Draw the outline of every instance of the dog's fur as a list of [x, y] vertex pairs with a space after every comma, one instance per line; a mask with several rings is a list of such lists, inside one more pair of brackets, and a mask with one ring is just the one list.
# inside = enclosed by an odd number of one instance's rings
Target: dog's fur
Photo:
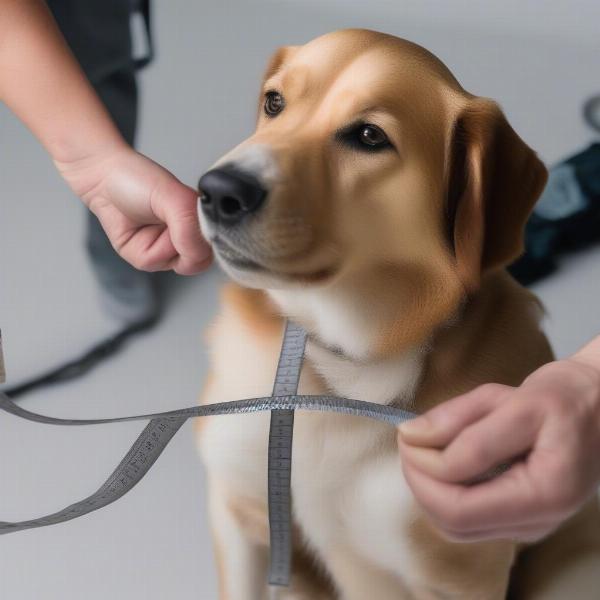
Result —
[[[494, 101], [467, 94], [440, 60], [415, 44], [385, 34], [349, 29], [320, 37], [304, 46], [280, 49], [269, 63], [262, 91], [276, 90], [285, 96], [285, 109], [271, 119], [260, 110], [256, 133], [219, 161], [253, 173], [270, 192], [265, 206], [243, 224], [230, 229], [200, 218], [205, 236], [213, 242], [218, 261], [236, 282], [224, 291], [222, 309], [211, 331], [212, 373], [202, 401], [209, 403], [271, 394], [285, 316], [305, 326], [310, 336], [300, 383], [301, 393], [327, 393], [408, 407], [418, 413], [487, 381], [515, 385], [553, 356], [538, 323], [541, 310], [535, 297], [515, 283], [502, 269], [521, 252], [524, 223], [546, 180], [546, 169], [527, 145], [517, 136]], [[296, 419], [292, 484], [295, 543], [293, 583], [284, 598], [364, 600], [418, 599], [505, 599], [510, 581], [516, 598], [567, 598], [581, 573], [600, 567], [600, 526], [596, 506], [592, 504], [540, 545], [524, 550], [511, 541], [459, 544], [446, 541], [420, 512], [402, 476], [394, 428], [365, 419], [334, 414], [298, 412]], [[222, 600], [264, 599], [268, 546], [266, 501], [268, 413], [214, 418], [200, 423], [199, 441], [209, 480], [210, 508]], [[394, 147], [380, 152], [363, 152], [344, 143], [339, 133], [355, 122], [373, 123], [384, 129]]]

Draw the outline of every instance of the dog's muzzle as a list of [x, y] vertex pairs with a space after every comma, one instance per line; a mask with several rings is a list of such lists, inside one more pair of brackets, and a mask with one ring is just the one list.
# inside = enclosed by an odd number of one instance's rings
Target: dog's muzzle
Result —
[[255, 176], [247, 172], [231, 166], [224, 166], [209, 171], [201, 177], [199, 182], [200, 200], [201, 209], [206, 218], [212, 222], [225, 226], [232, 226], [241, 223], [246, 217], [259, 211], [263, 205], [267, 196], [267, 191]]

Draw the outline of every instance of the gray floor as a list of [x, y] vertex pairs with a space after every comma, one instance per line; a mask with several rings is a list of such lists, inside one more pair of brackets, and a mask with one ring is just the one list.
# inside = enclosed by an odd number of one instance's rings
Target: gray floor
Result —
[[[142, 77], [143, 99], [140, 148], [192, 185], [210, 162], [252, 130], [257, 80], [269, 53], [278, 45], [301, 42], [327, 30], [349, 26], [365, 26], [395, 33], [422, 43], [444, 59], [469, 91], [499, 99], [516, 129], [550, 163], [590, 141], [579, 115], [580, 103], [597, 85], [599, 5], [591, 2], [557, 2], [543, 15], [533, 2], [511, 0], [486, 10], [472, 10], [472, 3], [435, 1], [395, 3], [379, 0], [368, 2], [315, 1], [203, 2], [169, 1], [158, 4], [155, 19], [159, 59]], [[129, 599], [215, 599], [215, 579], [204, 510], [203, 479], [188, 423], [149, 476], [125, 500], [81, 520], [54, 527], [7, 536], [0, 540], [0, 597], [12, 600]], [[12, 382], [63, 360], [117, 326], [100, 312], [82, 246], [83, 210], [65, 188], [35, 140], [5, 109], [0, 108], [0, 324], [3, 330], [8, 373]], [[206, 368], [206, 350], [200, 334], [216, 309], [220, 275], [215, 271], [196, 278], [176, 281], [169, 313], [160, 326], [85, 378], [73, 384], [32, 394], [25, 406], [57, 415], [111, 416], [194, 405]], [[142, 426], [138, 423], [68, 430], [32, 424], [0, 416], [0, 520], [15, 520], [45, 514], [89, 493], [108, 474]], [[558, 354], [564, 356], [600, 330], [600, 247], [565, 262], [560, 274], [535, 287], [548, 308], [547, 329]]]

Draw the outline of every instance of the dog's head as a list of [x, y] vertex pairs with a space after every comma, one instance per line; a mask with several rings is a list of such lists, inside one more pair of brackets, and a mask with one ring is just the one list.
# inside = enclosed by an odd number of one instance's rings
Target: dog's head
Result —
[[200, 181], [200, 215], [202, 228], [226, 273], [243, 285], [268, 289], [346, 288], [369, 304], [375, 295], [392, 298], [405, 323], [418, 313], [428, 324], [441, 320], [468, 293], [476, 289], [483, 272], [506, 265], [521, 252], [524, 223], [545, 182], [547, 172], [532, 150], [517, 136], [494, 101], [467, 94], [440, 60], [419, 46], [391, 36], [363, 30], [348, 30], [328, 34], [303, 46], [280, 49], [270, 61], [263, 82], [256, 133], [221, 159]]

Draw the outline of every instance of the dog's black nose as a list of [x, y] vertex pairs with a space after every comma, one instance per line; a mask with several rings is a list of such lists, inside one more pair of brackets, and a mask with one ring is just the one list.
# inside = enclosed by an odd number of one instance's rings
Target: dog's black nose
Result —
[[233, 168], [224, 167], [211, 170], [202, 176], [199, 182], [200, 201], [204, 215], [212, 221], [228, 225], [235, 225], [248, 215], [257, 212], [264, 202], [267, 192], [253, 175]]

